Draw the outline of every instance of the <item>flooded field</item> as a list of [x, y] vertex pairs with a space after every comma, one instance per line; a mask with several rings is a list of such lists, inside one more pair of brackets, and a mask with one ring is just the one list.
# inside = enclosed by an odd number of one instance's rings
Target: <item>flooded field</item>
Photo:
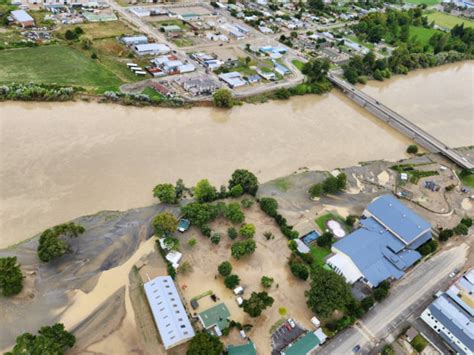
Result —
[[[207, 178], [216, 185], [224, 184], [235, 168], [251, 169], [263, 181], [290, 174], [300, 168], [327, 169], [352, 165], [362, 161], [380, 159], [395, 160], [403, 158], [409, 141], [348, 100], [337, 89], [328, 95], [298, 97], [287, 101], [237, 107], [229, 111], [209, 108], [175, 109], [139, 108], [81, 102], [67, 103], [1, 103], [0, 111], [0, 248], [16, 243], [48, 227], [85, 214], [91, 214], [104, 209], [120, 210], [147, 205], [153, 202], [151, 191], [155, 183], [167, 181], [174, 182], [180, 177], [190, 186], [201, 178]], [[395, 78], [386, 83], [370, 83], [365, 90], [435, 134], [440, 133], [440, 138], [455, 146], [472, 144], [473, 89], [472, 71], [474, 64], [470, 62], [445, 66]]]

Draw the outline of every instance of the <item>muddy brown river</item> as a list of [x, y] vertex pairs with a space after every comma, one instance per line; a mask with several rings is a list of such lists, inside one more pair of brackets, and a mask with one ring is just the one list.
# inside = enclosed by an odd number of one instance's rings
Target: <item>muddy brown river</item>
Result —
[[[224, 184], [235, 168], [251, 169], [263, 181], [290, 174], [300, 168], [321, 169], [349, 166], [362, 161], [379, 159], [396, 160], [404, 157], [408, 140], [348, 100], [337, 89], [327, 95], [296, 97], [288, 101], [236, 107], [228, 111], [209, 108], [175, 109], [140, 108], [82, 102], [60, 103], [27, 103], [9, 102], [0, 104], [0, 248], [16, 243], [48, 227], [85, 214], [91, 214], [104, 209], [120, 210], [147, 205], [153, 202], [151, 191], [157, 182], [174, 182], [180, 177], [190, 186], [201, 178], [207, 178], [216, 185]], [[450, 145], [459, 146], [474, 144], [474, 62], [466, 62], [416, 72], [381, 83], [372, 82], [363, 89]]]

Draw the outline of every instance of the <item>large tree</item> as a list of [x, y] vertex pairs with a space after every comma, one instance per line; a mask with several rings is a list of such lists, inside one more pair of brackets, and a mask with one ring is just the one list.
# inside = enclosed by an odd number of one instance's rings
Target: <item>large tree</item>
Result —
[[225, 217], [234, 224], [239, 224], [243, 222], [244, 222], [245, 216], [241, 209], [239, 204], [234, 202], [235, 203], [230, 203], [228, 204], [224, 213]]
[[256, 317], [260, 316], [262, 312], [267, 308], [272, 306], [275, 300], [270, 296], [269, 296], [267, 292], [263, 291], [258, 293], [254, 292], [253, 291], [249, 299], [244, 300], [242, 306], [244, 311], [252, 317]]
[[209, 205], [207, 204], [202, 204], [197, 202], [193, 202], [181, 207], [181, 211], [185, 218], [189, 219], [192, 223], [199, 227], [203, 226], [210, 222], [213, 218], [213, 214]]
[[17, 264], [17, 257], [4, 257], [0, 259], [0, 288], [2, 295], [8, 297], [20, 293], [23, 288], [23, 276], [19, 264]]
[[217, 191], [215, 187], [211, 185], [207, 179], [204, 179], [199, 181], [196, 185], [194, 189], [194, 193], [196, 198], [199, 202], [211, 202], [215, 200], [217, 196]]
[[156, 233], [158, 237], [163, 237], [161, 236], [167, 237], [174, 233], [178, 226], [178, 221], [176, 217], [172, 214], [168, 212], [162, 212], [156, 216], [153, 220], [153, 225]]
[[251, 195], [255, 196], [258, 189], [258, 180], [256, 176], [251, 172], [247, 170], [243, 169], [236, 169], [233, 173], [229, 182], [229, 187], [230, 191], [234, 186], [240, 185], [242, 188], [244, 193], [247, 193]]
[[59, 323], [52, 326], [45, 326], [40, 329], [37, 336], [30, 333], [25, 333], [16, 338], [16, 344], [11, 352], [7, 352], [6, 355], [22, 355], [26, 354], [37, 355], [43, 354], [50, 355], [60, 355], [65, 354], [66, 350], [74, 346], [75, 342], [75, 336], [72, 334], [66, 331], [63, 324]]
[[40, 260], [44, 262], [48, 262], [71, 251], [69, 243], [61, 238], [66, 237], [76, 237], [85, 232], [84, 226], [79, 225], [71, 222], [71, 223], [62, 224], [46, 230], [40, 235], [37, 251]]
[[177, 193], [175, 188], [172, 184], [166, 183], [164, 184], [158, 184], [153, 190], [153, 196], [157, 198], [163, 203], [173, 204], [176, 203], [177, 199]]
[[224, 350], [224, 346], [217, 336], [215, 336], [207, 332], [198, 332], [193, 338], [190, 343], [189, 347], [186, 354], [189, 355], [218, 355], [222, 354]]
[[350, 289], [343, 277], [330, 270], [327, 270], [321, 267], [315, 267], [311, 273], [311, 286], [309, 290], [305, 292], [308, 306], [311, 310], [319, 316], [324, 318], [328, 317], [336, 310], [345, 310], [346, 307], [353, 299]]
[[232, 266], [230, 262], [226, 261], [224, 261], [218, 266], [218, 270], [219, 274], [225, 277], [231, 274], [232, 270]]
[[233, 106], [234, 102], [232, 95], [232, 94], [229, 90], [225, 88], [221, 88], [221, 89], [216, 90], [213, 95], [213, 101], [215, 106], [221, 108], [230, 108]]

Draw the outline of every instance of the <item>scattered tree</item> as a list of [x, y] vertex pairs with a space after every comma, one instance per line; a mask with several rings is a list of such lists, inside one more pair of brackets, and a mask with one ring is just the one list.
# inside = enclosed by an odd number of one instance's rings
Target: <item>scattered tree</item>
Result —
[[316, 239], [317, 245], [321, 247], [329, 249], [331, 248], [334, 237], [332, 233], [330, 232], [324, 232], [321, 236]]
[[23, 287], [23, 281], [24, 277], [20, 268], [20, 264], [17, 264], [17, 257], [2, 257], [0, 260], [0, 288], [2, 295], [7, 297], [18, 294], [22, 291]]
[[461, 223], [460, 223], [455, 227], [454, 227], [453, 231], [455, 235], [467, 235], [468, 233], [468, 229], [469, 229], [465, 224]]
[[262, 276], [261, 281], [262, 286], [266, 288], [270, 288], [272, 285], [274, 281], [274, 279], [270, 277], [266, 276]]
[[310, 187], [309, 191], [308, 191], [311, 197], [312, 198], [321, 197], [321, 196], [323, 192], [322, 184], [318, 183], [319, 184], [315, 184]]
[[363, 299], [362, 298], [361, 305], [365, 311], [368, 311], [374, 304], [374, 298], [372, 296], [368, 296]]
[[58, 323], [52, 326], [44, 326], [38, 331], [39, 335], [34, 335], [30, 333], [25, 333], [16, 338], [16, 343], [11, 352], [4, 353], [7, 355], [34, 354], [49, 354], [62, 355], [66, 353], [66, 350], [74, 346], [76, 340], [74, 335], [65, 330], [64, 325], [60, 323]]
[[229, 229], [228, 227], [227, 233], [229, 238], [233, 240], [234, 240], [238, 237], [238, 233], [236, 229], [237, 228], [231, 227]]
[[260, 199], [259, 203], [261, 210], [271, 217], [275, 218], [278, 213], [277, 211], [278, 209], [278, 203], [274, 198], [268, 197], [264, 197]]
[[247, 209], [252, 207], [254, 203], [254, 200], [246, 198], [244, 198], [243, 200], [242, 198], [241, 204], [243, 207]]
[[220, 243], [221, 237], [219, 233], [214, 233], [211, 237], [210, 239], [212, 243], [216, 245]]
[[200, 202], [211, 202], [215, 200], [217, 196], [217, 191], [215, 187], [211, 185], [207, 179], [203, 179], [198, 182], [195, 187], [194, 191], [196, 199]]
[[452, 229], [444, 229], [440, 231], [439, 236], [439, 240], [442, 241], [446, 241], [454, 235], [454, 233]]
[[275, 300], [270, 296], [269, 296], [267, 292], [263, 291], [258, 293], [254, 292], [253, 291], [249, 299], [244, 300], [242, 306], [244, 311], [252, 317], [257, 317], [261, 315], [262, 311], [272, 306]]
[[302, 263], [298, 262], [291, 262], [290, 265], [290, 269], [293, 275], [302, 280], [307, 280], [309, 275], [308, 267]]
[[178, 221], [174, 215], [168, 212], [162, 212], [156, 216], [153, 220], [153, 225], [156, 233], [158, 237], [163, 237], [161, 236], [167, 237], [174, 233], [177, 229], [178, 225]]
[[177, 272], [181, 274], [186, 274], [192, 271], [193, 269], [192, 265], [187, 261], [183, 261], [178, 267]]
[[218, 337], [207, 332], [203, 331], [204, 332], [198, 332], [192, 339], [186, 354], [189, 355], [221, 355], [224, 350], [224, 344], [220, 341]]
[[319, 267], [313, 269], [311, 276], [311, 286], [309, 290], [305, 292], [308, 306], [312, 311], [321, 317], [325, 318], [330, 316], [336, 310], [344, 310], [346, 307], [353, 299], [350, 288], [343, 277], [330, 270]]
[[468, 217], [465, 217], [461, 219], [460, 223], [465, 225], [465, 226], [469, 228], [473, 225], [473, 221], [472, 218]]
[[164, 184], [158, 184], [153, 190], [153, 196], [157, 198], [163, 203], [173, 204], [177, 202], [177, 193], [175, 188], [172, 184], [166, 183]]
[[240, 185], [243, 188], [243, 192], [255, 196], [258, 189], [258, 180], [256, 176], [248, 170], [242, 169], [237, 169], [233, 173], [229, 182], [229, 187], [230, 191], [234, 186]]
[[225, 277], [230, 275], [232, 271], [232, 266], [230, 262], [226, 261], [223, 261], [218, 267], [218, 271], [220, 275]]
[[59, 238], [66, 237], [76, 237], [85, 232], [85, 228], [72, 222], [69, 223], [58, 225], [50, 229], [45, 230], [40, 236], [38, 248], [37, 250], [40, 260], [44, 262], [48, 262], [71, 251], [70, 245], [64, 240]]
[[232, 197], [236, 198], [242, 196], [242, 195], [244, 192], [242, 186], [239, 184], [238, 184], [230, 188], [229, 192]]
[[418, 146], [416, 145], [409, 145], [407, 149], [407, 153], [412, 154], [417, 154], [418, 152]]
[[238, 241], [233, 243], [231, 247], [231, 254], [234, 258], [238, 260], [245, 256], [252, 254], [253, 254], [256, 248], [256, 244], [255, 240], [251, 239], [246, 239], [248, 240]]
[[77, 40], [78, 36], [74, 31], [68, 30], [65, 33], [65, 39], [69, 41]]
[[221, 88], [217, 90], [216, 90], [213, 95], [213, 101], [215, 106], [221, 108], [231, 108], [234, 104], [234, 99], [233, 99], [231, 91], [225, 88]]
[[229, 203], [224, 214], [227, 219], [232, 223], [235, 224], [239, 224], [243, 222], [245, 218], [245, 216], [241, 209], [239, 204], [234, 202], [235, 203]]
[[230, 289], [233, 289], [239, 285], [240, 281], [240, 279], [238, 275], [232, 274], [225, 277], [224, 282], [225, 286]]
[[243, 225], [242, 225], [239, 232], [241, 236], [248, 239], [249, 238], [253, 238], [255, 234], [256, 230], [255, 226], [252, 224], [245, 224]]
[[345, 220], [346, 224], [352, 227], [355, 223], [357, 219], [357, 216], [353, 215], [348, 215]]

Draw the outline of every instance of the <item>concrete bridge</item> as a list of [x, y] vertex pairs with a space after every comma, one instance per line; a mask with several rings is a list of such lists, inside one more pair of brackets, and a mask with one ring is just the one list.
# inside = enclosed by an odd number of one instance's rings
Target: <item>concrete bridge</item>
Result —
[[355, 102], [366, 109], [377, 117], [396, 129], [403, 134], [416, 141], [419, 145], [432, 152], [441, 154], [462, 168], [469, 169], [474, 169], [474, 164], [465, 157], [405, 118], [387, 107], [372, 97], [357, 89], [349, 83], [332, 73], [328, 73], [328, 78], [331, 82], [341, 89], [345, 94]]

